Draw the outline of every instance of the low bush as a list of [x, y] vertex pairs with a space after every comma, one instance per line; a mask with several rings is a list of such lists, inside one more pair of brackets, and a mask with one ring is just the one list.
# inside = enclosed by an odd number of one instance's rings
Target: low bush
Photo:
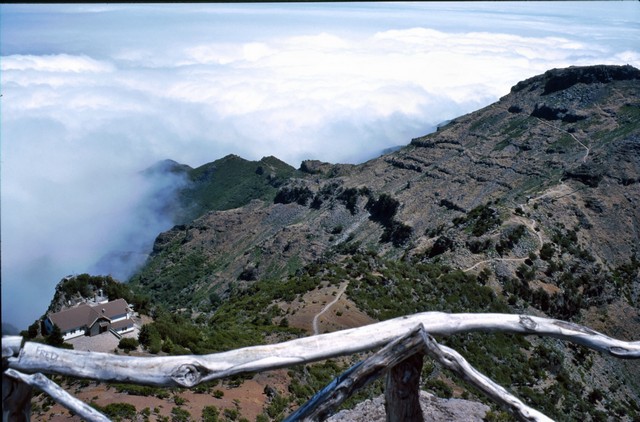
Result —
[[118, 348], [128, 351], [136, 350], [139, 345], [139, 341], [134, 338], [123, 338], [119, 340]]
[[192, 420], [190, 412], [186, 410], [179, 407], [174, 407], [171, 411], [171, 421], [174, 422], [188, 422]]

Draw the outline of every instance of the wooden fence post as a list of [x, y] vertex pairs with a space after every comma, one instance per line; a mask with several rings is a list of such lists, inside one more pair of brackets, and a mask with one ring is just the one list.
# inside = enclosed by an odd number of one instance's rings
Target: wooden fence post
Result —
[[5, 372], [8, 367], [8, 359], [17, 356], [22, 346], [23, 337], [17, 336], [2, 336], [2, 367], [3, 371], [2, 378], [2, 422], [9, 422], [18, 421], [30, 421], [32, 391], [32, 387], [29, 385], [6, 375]]
[[420, 406], [420, 390], [419, 386], [421, 373], [423, 364], [423, 353], [416, 353], [391, 368], [387, 373], [385, 389], [385, 405], [387, 422], [424, 422], [422, 410]]
[[18, 380], [11, 378], [3, 373], [2, 378], [2, 411], [3, 415], [2, 422], [17, 422], [30, 421], [31, 405], [32, 391], [32, 387]]

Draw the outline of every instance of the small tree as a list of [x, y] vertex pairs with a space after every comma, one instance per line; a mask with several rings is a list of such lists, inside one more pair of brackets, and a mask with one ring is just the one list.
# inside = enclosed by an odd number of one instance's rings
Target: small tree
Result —
[[28, 332], [28, 336], [29, 338], [33, 338], [37, 337], [38, 333], [39, 325], [40, 325], [40, 321], [35, 321], [34, 323], [29, 326], [27, 332]]
[[56, 347], [62, 347], [64, 343], [64, 339], [62, 335], [62, 333], [58, 325], [56, 324], [55, 323], [51, 332], [46, 338], [46, 344]]
[[544, 243], [540, 251], [540, 259], [547, 261], [549, 261], [553, 256], [555, 252], [554, 244], [550, 243]]

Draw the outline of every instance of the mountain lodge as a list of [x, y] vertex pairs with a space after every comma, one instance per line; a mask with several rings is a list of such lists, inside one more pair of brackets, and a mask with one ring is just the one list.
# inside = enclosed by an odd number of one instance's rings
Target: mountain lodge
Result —
[[133, 314], [133, 310], [129, 304], [123, 299], [118, 299], [113, 301], [89, 305], [91, 304], [84, 303], [72, 308], [53, 313], [48, 314], [45, 320], [45, 327], [49, 333], [55, 324], [60, 328], [64, 340], [66, 340], [84, 335], [89, 336], [93, 336], [110, 331], [117, 335], [133, 331], [134, 321], [130, 318]]

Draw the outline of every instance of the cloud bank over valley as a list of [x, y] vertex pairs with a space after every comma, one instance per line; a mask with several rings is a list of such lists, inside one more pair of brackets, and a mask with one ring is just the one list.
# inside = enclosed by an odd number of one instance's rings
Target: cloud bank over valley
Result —
[[232, 153], [254, 160], [271, 154], [297, 167], [303, 159], [357, 163], [433, 130], [437, 124], [494, 102], [519, 81], [555, 67], [597, 64], [629, 64], [640, 68], [640, 7], [637, 2], [605, 3], [430, 3], [135, 5], [1, 5], [0, 18], [2, 261], [2, 320], [23, 328], [45, 312], [56, 282], [67, 274], [95, 271], [126, 278], [148, 252], [157, 233], [172, 226], [171, 219], [159, 211], [161, 203], [183, 180], [142, 177], [140, 171], [166, 158], [195, 167]]

